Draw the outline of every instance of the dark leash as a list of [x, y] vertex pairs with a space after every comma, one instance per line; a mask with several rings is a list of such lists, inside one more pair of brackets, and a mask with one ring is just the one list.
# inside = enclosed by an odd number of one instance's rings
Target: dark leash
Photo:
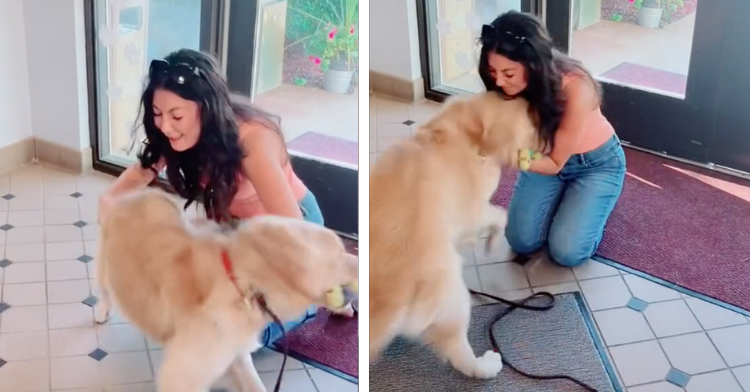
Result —
[[[579, 385], [589, 392], [599, 392], [598, 390], [583, 382], [577, 379], [567, 375], [535, 375], [523, 371], [508, 361], [502, 353], [494, 334], [494, 326], [506, 316], [516, 309], [520, 309], [532, 311], [547, 311], [553, 308], [555, 304], [555, 298], [550, 292], [538, 292], [526, 298], [516, 301], [512, 301], [488, 294], [469, 289], [469, 292], [473, 295], [488, 298], [509, 306], [496, 316], [489, 326], [488, 329], [489, 338], [494, 351], [501, 355], [502, 362], [518, 374], [533, 380], [567, 380]], [[530, 305], [529, 302], [543, 297], [549, 299], [548, 303], [541, 305]]]
[[[276, 314], [271, 311], [266, 302], [264, 297], [260, 296], [256, 296], [256, 300], [261, 308], [266, 314], [272, 318], [273, 322], [278, 325], [282, 333], [281, 340], [285, 339], [286, 336], [286, 332], [282, 322]], [[273, 392], [279, 392], [281, 385], [286, 363], [289, 355], [288, 345], [286, 343], [283, 348], [283, 358], [281, 366]], [[265, 340], [268, 340], [268, 329], [267, 332]], [[267, 347], [267, 344], [263, 345]]]
[[[263, 312], [271, 318], [273, 322], [279, 326], [282, 334], [281, 339], [286, 338], [286, 331], [281, 320], [269, 307], [265, 297], [261, 293], [257, 292], [251, 296], [240, 288], [237, 279], [230, 256], [226, 250], [222, 250], [221, 257], [223, 266], [228, 277], [232, 283], [248, 308], [254, 303], [257, 303], [261, 310]], [[283, 353], [284, 357], [282, 363], [278, 378], [274, 388], [274, 392], [279, 392], [288, 356], [288, 345], [283, 346]], [[265, 340], [269, 339], [268, 330], [267, 328]]]

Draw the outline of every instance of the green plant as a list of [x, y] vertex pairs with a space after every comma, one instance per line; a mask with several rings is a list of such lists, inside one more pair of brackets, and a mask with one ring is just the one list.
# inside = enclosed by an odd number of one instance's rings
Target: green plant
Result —
[[676, 11], [678, 8], [682, 8], [685, 4], [685, 0], [627, 0], [633, 4], [636, 9], [641, 9], [641, 7], [658, 8], [664, 8], [665, 11], [672, 12]]
[[333, 65], [336, 69], [340, 67], [349, 70], [354, 70], [358, 54], [358, 10], [359, 0], [306, 0], [327, 5], [327, 8], [318, 9], [316, 13], [311, 13], [304, 10], [289, 6], [290, 11], [303, 15], [309, 20], [317, 23], [317, 28], [310, 36], [301, 38], [305, 43], [306, 52], [310, 55], [310, 59], [325, 72]]
[[[310, 38], [318, 31], [321, 26], [320, 20], [335, 20], [336, 16], [334, 8], [329, 5], [326, 1], [316, 0], [287, 0], [286, 42], [288, 47], [299, 45], [307, 49], [310, 43]], [[317, 16], [313, 19], [307, 15], [312, 15]]]
[[654, 8], [663, 8], [665, 18], [669, 19], [674, 12], [678, 9], [684, 7], [684, 0], [627, 0], [633, 4], [636, 9], [639, 9], [643, 7]]

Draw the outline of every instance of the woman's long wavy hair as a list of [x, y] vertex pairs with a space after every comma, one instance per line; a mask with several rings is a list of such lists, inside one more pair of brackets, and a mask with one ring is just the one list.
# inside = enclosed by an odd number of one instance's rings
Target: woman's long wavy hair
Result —
[[[242, 161], [246, 154], [239, 139], [238, 124], [253, 121], [259, 122], [276, 131], [283, 140], [278, 117], [271, 115], [252, 106], [249, 99], [230, 92], [217, 60], [211, 55], [187, 49], [182, 49], [168, 55], [163, 61], [158, 61], [162, 66], [156, 72], [153, 63], [141, 99], [139, 119], [147, 138], [138, 158], [143, 168], [154, 170], [157, 163], [163, 159], [166, 164], [166, 172], [169, 183], [179, 195], [186, 199], [185, 209], [194, 202], [201, 202], [209, 218], [219, 221], [230, 220], [229, 206], [237, 190]], [[155, 124], [153, 102], [154, 92], [160, 89], [170, 91], [184, 99], [197, 102], [200, 112], [201, 131], [197, 145], [183, 152], [172, 150], [169, 140]]]
[[562, 86], [563, 76], [569, 74], [577, 74], [591, 81], [601, 102], [601, 92], [599, 84], [580, 62], [571, 58], [555, 49], [551, 38], [540, 20], [532, 15], [515, 11], [509, 11], [499, 16], [489, 25], [484, 26], [480, 37], [481, 51], [478, 72], [487, 90], [505, 94], [490, 73], [488, 59], [489, 53], [497, 53], [524, 66], [528, 85], [519, 95], [529, 101], [532, 118], [536, 120], [540, 137], [549, 151], [554, 147], [554, 136], [562, 120], [566, 101]]

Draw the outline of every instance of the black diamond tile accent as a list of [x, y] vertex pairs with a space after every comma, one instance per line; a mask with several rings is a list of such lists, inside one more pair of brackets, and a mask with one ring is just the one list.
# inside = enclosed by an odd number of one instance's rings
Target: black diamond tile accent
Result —
[[15, 198], [15, 196], [11, 194], [5, 194], [7, 195], [3, 195], [2, 198], [6, 200], [10, 200], [14, 198]]
[[88, 225], [87, 224], [87, 223], [83, 221], [78, 221], [72, 224], [77, 227], [82, 228]]
[[97, 348], [89, 354], [90, 357], [98, 361], [100, 361], [105, 358], [108, 354], [106, 351]]
[[0, 358], [0, 368], [4, 366], [6, 363], [7, 365], [7, 362]]
[[10, 308], [10, 305], [6, 304], [8, 303], [0, 302], [0, 314], [4, 312], [6, 310]]
[[12, 261], [11, 261], [7, 259], [4, 259], [0, 260], [0, 268], [5, 268], [12, 264]]
[[94, 259], [90, 256], [83, 254], [85, 255], [83, 255], [76, 259], [84, 263], [87, 263]]
[[98, 299], [97, 297], [92, 295], [83, 300], [82, 303], [91, 307], [93, 307], [98, 303]]
[[409, 126], [410, 126], [415, 123], [415, 122], [411, 120], [407, 120], [402, 123], [403, 124]]
[[84, 195], [78, 192], [76, 192], [70, 195], [70, 196], [74, 198], [79, 198]]
[[9, 224], [5, 224], [1, 226], [0, 225], [0, 230], [7, 231], [11, 230], [15, 226], [13, 226]]

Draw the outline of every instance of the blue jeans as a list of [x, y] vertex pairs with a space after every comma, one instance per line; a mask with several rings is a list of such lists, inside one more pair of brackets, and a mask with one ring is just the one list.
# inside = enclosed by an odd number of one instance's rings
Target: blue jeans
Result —
[[308, 191], [301, 201], [299, 203], [299, 207], [303, 215], [303, 219], [309, 222], [318, 224], [322, 226], [324, 225], [324, 219], [316, 198], [312, 192]]
[[605, 225], [622, 191], [626, 169], [626, 159], [619, 139], [615, 135], [611, 140], [589, 153], [572, 155], [559, 174], [552, 176], [524, 172], [519, 175], [509, 207], [506, 237], [513, 251], [522, 255], [532, 254], [547, 245], [551, 260], [563, 266], [571, 267], [580, 265], [593, 256], [603, 236]]
[[[299, 207], [303, 215], [304, 220], [321, 225], [325, 223], [320, 209], [316, 199], [313, 193], [309, 191], [307, 193], [299, 203]], [[274, 323], [269, 323], [266, 327], [261, 337], [263, 345], [272, 346], [276, 341], [282, 337], [281, 329]], [[317, 310], [314, 305], [306, 311], [306, 314], [295, 320], [284, 323], [284, 329], [288, 332], [302, 324], [316, 315]]]

